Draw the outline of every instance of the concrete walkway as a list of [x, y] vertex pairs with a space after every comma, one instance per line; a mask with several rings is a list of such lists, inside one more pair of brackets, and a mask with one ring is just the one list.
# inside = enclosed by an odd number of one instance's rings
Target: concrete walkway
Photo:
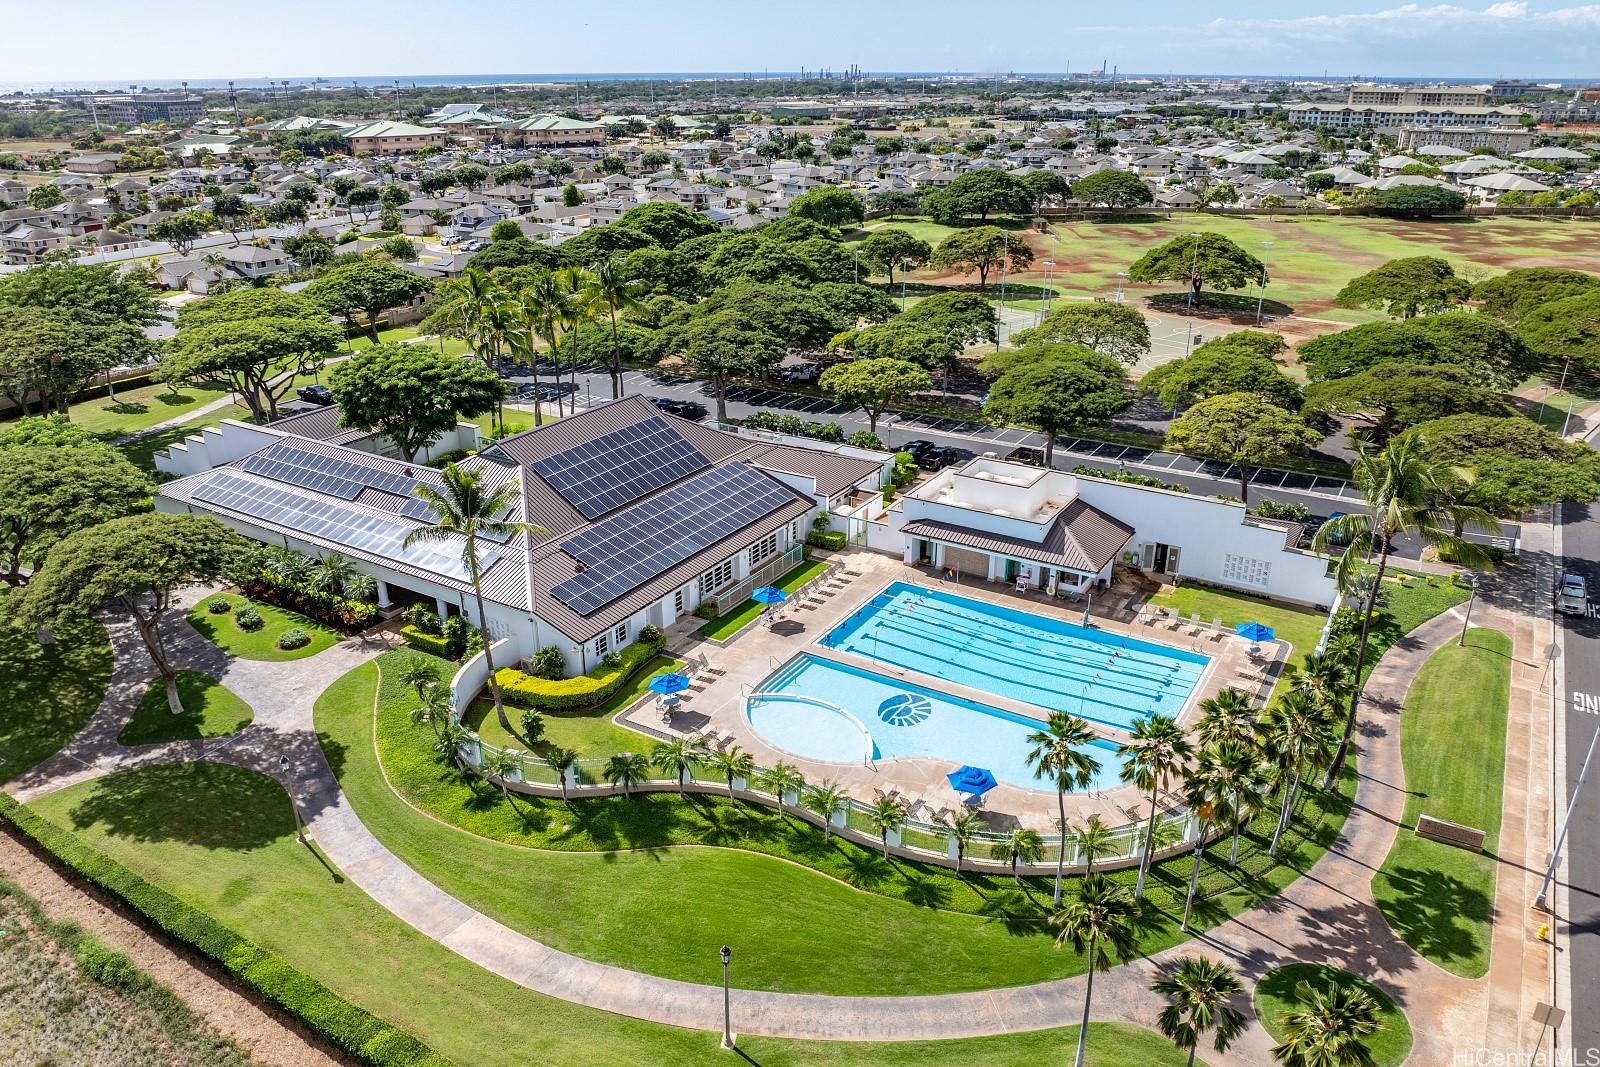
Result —
[[[355, 884], [403, 921], [492, 972], [538, 992], [626, 1016], [709, 1031], [721, 1028], [722, 990], [641, 974], [559, 952], [472, 909], [428, 881], [383, 846], [350, 808], [316, 738], [312, 716], [313, 702], [326, 684], [373, 657], [385, 646], [353, 639], [308, 659], [286, 662], [230, 661], [177, 617], [170, 628], [174, 659], [184, 667], [211, 672], [254, 707], [257, 720], [233, 737], [124, 749], [114, 739], [149, 682], [148, 661], [130, 626], [111, 626], [117, 662], [105, 702], [83, 732], [66, 749], [8, 787], [22, 801], [113, 772], [181, 759], [226, 762], [268, 774], [291, 790], [322, 850]], [[1488, 983], [1458, 979], [1418, 956], [1394, 935], [1371, 900], [1369, 881], [1385, 857], [1403, 812], [1406, 794], [1398, 747], [1398, 715], [1407, 687], [1427, 655], [1455, 635], [1461, 618], [1454, 610], [1421, 627], [1386, 653], [1369, 680], [1358, 736], [1361, 775], [1354, 809], [1331, 849], [1311, 871], [1268, 902], [1176, 948], [1098, 976], [1093, 1017], [1150, 1026], [1161, 1005], [1148, 986], [1158, 969], [1184, 954], [1197, 951], [1228, 960], [1248, 981], [1289, 962], [1324, 962], [1375, 980], [1405, 1008], [1416, 1036], [1413, 1063], [1448, 1063], [1453, 1049], [1483, 1045]], [[1083, 990], [1082, 977], [1033, 985], [936, 996], [837, 997], [735, 990], [732, 1009], [740, 1032], [787, 1038], [879, 1041], [955, 1038], [1061, 1026], [1077, 1022]], [[1206, 1056], [1213, 1063], [1269, 1064], [1270, 1038], [1254, 1026], [1226, 1057]]]

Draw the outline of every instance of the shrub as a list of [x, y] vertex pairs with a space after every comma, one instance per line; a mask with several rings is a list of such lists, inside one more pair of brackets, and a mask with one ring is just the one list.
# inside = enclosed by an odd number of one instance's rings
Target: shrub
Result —
[[1072, 473], [1079, 475], [1092, 477], [1124, 483], [1155, 488], [1160, 488], [1175, 492], [1187, 494], [1190, 490], [1182, 484], [1167, 483], [1156, 477], [1135, 474], [1124, 470], [1113, 471], [1081, 464], [1074, 467]]
[[451, 659], [460, 659], [467, 649], [467, 624], [461, 616], [452, 616], [443, 622], [441, 630], [445, 642], [446, 656]]
[[847, 437], [847, 443], [854, 447], [881, 451], [885, 448], [882, 439], [876, 434], [870, 431], [856, 431]]
[[284, 631], [278, 639], [277, 644], [280, 649], [288, 651], [303, 648], [311, 642], [311, 637], [305, 630], [295, 627]]
[[659, 628], [652, 624], [646, 624], [639, 632], [638, 639], [641, 641], [653, 642], [661, 639], [663, 633]]
[[143, 984], [144, 978], [126, 955], [105, 945], [92, 936], [85, 934], [74, 948], [74, 960], [79, 971], [92, 980], [109, 988], [125, 992], [134, 990]]
[[447, 655], [447, 642], [441, 635], [428, 633], [412, 625], [406, 625], [401, 628], [400, 633], [408, 646], [427, 653], [444, 658], [453, 658]]
[[216, 597], [207, 602], [206, 610], [210, 614], [215, 615], [226, 614], [232, 610], [232, 604], [225, 597]]
[[420, 1041], [349, 1002], [278, 957], [242, 937], [211, 916], [179, 900], [107, 856], [84, 845], [77, 837], [33, 813], [6, 795], [0, 794], [0, 818], [17, 828], [78, 877], [122, 900], [170, 937], [202, 954], [267, 1002], [290, 1013], [316, 1035], [361, 1063], [379, 1067], [449, 1067], [450, 1062]]
[[844, 441], [844, 428], [836, 422], [816, 423], [791, 414], [763, 411], [753, 413], [743, 420], [743, 425], [750, 428], [833, 442]]
[[836, 532], [813, 532], [807, 536], [806, 543], [813, 547], [836, 551], [843, 549], [846, 542], [845, 534]]
[[603, 666], [609, 669], [616, 669], [621, 663], [621, 658], [620, 653], [614, 651], [606, 653], [601, 660]]
[[538, 650], [529, 662], [534, 677], [546, 680], [559, 680], [565, 676], [566, 666], [565, 659], [560, 649], [554, 646], [548, 646]]
[[1297, 502], [1281, 502], [1265, 498], [1255, 508], [1251, 509], [1251, 513], [1266, 518], [1279, 519], [1297, 522], [1306, 522], [1310, 516], [1310, 510], [1305, 504]]
[[530, 745], [534, 745], [543, 739], [545, 730], [544, 714], [535, 708], [527, 708], [521, 713], [520, 722], [522, 736], [525, 742]]
[[587, 707], [604, 701], [620, 688], [637, 670], [654, 659], [665, 643], [659, 638], [653, 641], [637, 641], [619, 652], [617, 665], [613, 667], [602, 664], [586, 674], [571, 678], [553, 679], [531, 676], [512, 668], [500, 669], [495, 675], [504, 699], [519, 706], [549, 709]]
[[373, 624], [378, 616], [377, 607], [371, 603], [304, 586], [264, 569], [241, 581], [241, 592], [251, 599], [286, 609], [348, 632], [356, 632]]
[[475, 450], [463, 448], [457, 448], [445, 452], [434, 458], [431, 465], [441, 468], [450, 463], [458, 463], [466, 458], [477, 454]]
[[235, 621], [239, 628], [246, 632], [253, 632], [258, 631], [264, 626], [264, 619], [254, 607], [248, 604], [240, 606], [235, 613]]
[[696, 607], [693, 613], [696, 617], [706, 620], [710, 620], [716, 618], [718, 614], [717, 610], [714, 604], [706, 600]]
[[424, 604], [416, 603], [405, 608], [402, 614], [408, 624], [423, 634], [437, 635], [441, 633], [439, 616]]

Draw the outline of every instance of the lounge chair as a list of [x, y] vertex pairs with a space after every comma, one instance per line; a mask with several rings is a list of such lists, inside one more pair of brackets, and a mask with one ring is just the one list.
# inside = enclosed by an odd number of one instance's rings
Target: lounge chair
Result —
[[1181, 613], [1174, 612], [1169, 620], [1163, 628], [1169, 631], [1176, 631], [1180, 629], [1183, 624], [1183, 619]]
[[1212, 631], [1208, 638], [1214, 642], [1220, 642], [1225, 635], [1225, 630], [1222, 624], [1220, 617], [1214, 617], [1211, 623]]
[[1184, 635], [1190, 637], [1198, 636], [1202, 631], [1205, 625], [1197, 612], [1185, 625]]

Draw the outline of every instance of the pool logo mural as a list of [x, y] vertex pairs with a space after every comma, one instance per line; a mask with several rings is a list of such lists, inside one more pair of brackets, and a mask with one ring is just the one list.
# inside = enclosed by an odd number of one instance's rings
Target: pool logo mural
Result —
[[927, 697], [917, 694], [900, 693], [890, 697], [882, 702], [877, 711], [883, 721], [894, 726], [911, 726], [921, 723], [931, 715], [933, 709], [930, 701]]

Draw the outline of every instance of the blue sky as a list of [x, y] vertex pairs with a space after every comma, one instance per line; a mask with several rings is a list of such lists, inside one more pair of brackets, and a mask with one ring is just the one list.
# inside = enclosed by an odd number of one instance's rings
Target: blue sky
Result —
[[[581, 0], [563, 3], [466, 0], [271, 0], [185, 7], [118, 0], [77, 0], [69, 5], [71, 30], [60, 39], [64, 7], [0, 0], [0, 23], [13, 43], [0, 70], [4, 82], [332, 75], [747, 70], [860, 66], [867, 70], [1053, 71], [1090, 68], [1105, 59], [1127, 71], [1363, 74], [1367, 75], [1600, 77], [1600, 3], [1576, 4], [1566, 0], [1401, 4], [1391, 0], [1327, 5], [1294, 0], [1239, 0], [1221, 7], [1184, 0], [1136, 0], [1132, 3], [1009, 3], [1000, 8], [975, 0], [806, 0], [781, 4], [760, 0]], [[1010, 18], [1002, 24], [983, 19], [999, 9]]]

